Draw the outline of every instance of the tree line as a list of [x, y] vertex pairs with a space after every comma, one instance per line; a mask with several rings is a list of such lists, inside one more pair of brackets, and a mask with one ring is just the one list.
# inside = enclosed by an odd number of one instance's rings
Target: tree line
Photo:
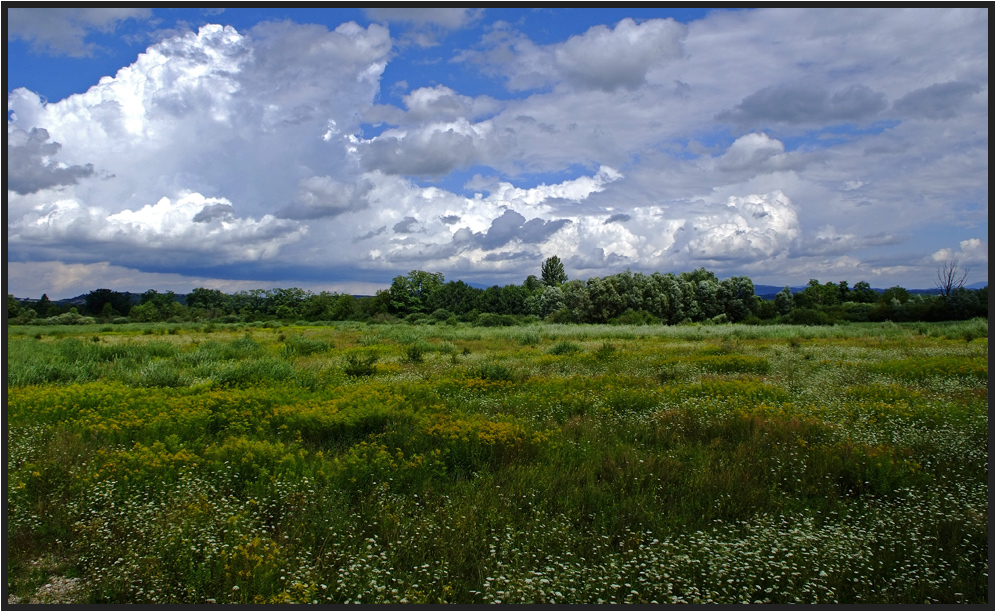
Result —
[[8, 294], [8, 322], [15, 324], [46, 324], [215, 321], [226, 323], [272, 320], [391, 322], [401, 319], [412, 323], [470, 323], [487, 326], [513, 325], [542, 320], [557, 323], [663, 324], [702, 323], [782, 323], [823, 325], [841, 322], [959, 320], [988, 315], [988, 288], [971, 291], [957, 282], [941, 287], [938, 295], [913, 293], [897, 285], [880, 293], [863, 280], [850, 287], [847, 281], [821, 283], [813, 278], [804, 289], [795, 293], [787, 286], [770, 301], [756, 296], [751, 278], [737, 275], [723, 280], [704, 268], [677, 274], [626, 272], [585, 279], [568, 279], [562, 262], [555, 256], [544, 261], [539, 276], [529, 275], [523, 283], [477, 288], [460, 280], [446, 282], [441, 273], [416, 270], [394, 278], [389, 288], [368, 297], [325, 291], [316, 293], [296, 288], [240, 291], [228, 295], [217, 289], [197, 288], [184, 296], [149, 289], [134, 304], [129, 294], [103, 289], [91, 291], [80, 308], [59, 306], [44, 296], [39, 300], [19, 300]]

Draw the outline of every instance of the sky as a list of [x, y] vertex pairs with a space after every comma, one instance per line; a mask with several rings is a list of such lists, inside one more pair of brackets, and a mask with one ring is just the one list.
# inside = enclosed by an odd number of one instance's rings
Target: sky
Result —
[[7, 293], [20, 297], [68, 298], [100, 287], [123, 291], [296, 287], [370, 295], [416, 268], [484, 286], [522, 282], [556, 254], [571, 279], [625, 272], [677, 272], [705, 267], [721, 277], [748, 276], [757, 284], [803, 285], [810, 280], [868, 282], [875, 287], [931, 288], [939, 266], [955, 259], [973, 283], [989, 280], [990, 14], [986, 8], [770, 9], [765, 10], [449, 8], [285, 9], [31, 8], [7, 7]]

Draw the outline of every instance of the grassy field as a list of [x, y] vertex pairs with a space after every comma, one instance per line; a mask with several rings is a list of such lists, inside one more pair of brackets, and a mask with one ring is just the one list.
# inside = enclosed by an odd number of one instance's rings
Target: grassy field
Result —
[[656, 602], [985, 603], [989, 584], [989, 323], [975, 320], [948, 324], [857, 324], [829, 327], [531, 325], [511, 328], [345, 324], [331, 326], [161, 325], [8, 328], [7, 395], [7, 584], [13, 601], [100, 603]]

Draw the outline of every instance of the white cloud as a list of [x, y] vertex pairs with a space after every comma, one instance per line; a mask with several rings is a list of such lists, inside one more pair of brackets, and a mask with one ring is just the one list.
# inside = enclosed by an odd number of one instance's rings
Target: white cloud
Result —
[[988, 264], [988, 258], [989, 254], [987, 242], [976, 238], [964, 240], [959, 242], [959, 249], [945, 248], [939, 249], [930, 256], [931, 261], [942, 263], [956, 260], [961, 264]]
[[409, 111], [404, 119], [408, 121], [451, 121], [459, 118], [474, 119], [497, 111], [500, 107], [500, 103], [493, 99], [486, 96], [475, 98], [460, 95], [449, 87], [440, 85], [433, 87], [424, 87], [416, 89], [402, 98]]
[[778, 190], [767, 194], [754, 194], [743, 197], [730, 197], [725, 209], [714, 214], [693, 219], [684, 225], [693, 234], [683, 249], [696, 260], [755, 259], [770, 258], [786, 252], [792, 242], [799, 234], [797, 213], [794, 206], [787, 196]]
[[[400, 105], [378, 104], [386, 64], [405, 50], [381, 25], [336, 27], [270, 21], [245, 32], [217, 25], [166, 39], [84, 93], [50, 104], [23, 88], [8, 93], [8, 244], [14, 259], [53, 258], [64, 249], [81, 262], [125, 262], [147, 268], [164, 261], [246, 262], [258, 255], [269, 265], [328, 267], [354, 275], [419, 267], [490, 280], [504, 274], [517, 282], [553, 253], [599, 272], [622, 269], [676, 271], [703, 264], [731, 274], [749, 270], [779, 282], [803, 282], [820, 269], [902, 275], [892, 281], [920, 287], [933, 276], [926, 234], [953, 227], [969, 237], [988, 227], [988, 66], [985, 10], [788, 10], [713, 11], [687, 26], [661, 19], [596, 26], [567, 39], [541, 45], [508, 24], [495, 24], [471, 53], [454, 50], [453, 80], [432, 81], [415, 74], [392, 74]], [[474, 24], [475, 14], [459, 9], [439, 14], [381, 14], [380, 20], [413, 24], [434, 36]], [[459, 74], [471, 68], [499, 77], [514, 94], [501, 101], [464, 90]], [[470, 198], [443, 188], [451, 171], [469, 169], [483, 175], [462, 183], [481, 194]], [[950, 253], [988, 263], [988, 253], [971, 243]], [[911, 245], [906, 267], [893, 265], [891, 244]], [[363, 138], [360, 125], [386, 123], [379, 135]], [[433, 177], [437, 186], [419, 185], [421, 177]]]
[[780, 170], [788, 165], [788, 157], [784, 153], [784, 146], [782, 142], [769, 138], [765, 133], [750, 133], [738, 138], [717, 161], [716, 166], [720, 171], [746, 171], [751, 172]]
[[[147, 259], [177, 263], [202, 263], [206, 255], [216, 264], [272, 258], [284, 245], [297, 241], [307, 232], [307, 228], [293, 222], [279, 220], [268, 214], [260, 219], [235, 217], [232, 204], [223, 198], [207, 198], [197, 193], [189, 193], [174, 201], [164, 197], [155, 204], [111, 214], [101, 208], [85, 206], [74, 200], [62, 200], [36, 207], [34, 214], [27, 214], [7, 229], [10, 243], [47, 244], [59, 243], [67, 248], [89, 244], [113, 244], [116, 248], [142, 252]], [[127, 253], [122, 253], [119, 263], [132, 259]], [[158, 257], [148, 251], [159, 252]]]
[[479, 9], [474, 9], [450, 7], [420, 7], [416, 8], [400, 7], [373, 7], [364, 9], [368, 17], [372, 19], [394, 22], [407, 22], [419, 24], [431, 24], [450, 29], [462, 28], [480, 17], [483, 11]]
[[128, 19], [149, 19], [153, 11], [147, 8], [107, 7], [12, 7], [6, 9], [7, 38], [29, 40], [34, 50], [54, 54], [64, 54], [72, 56], [90, 56], [98, 49], [96, 45], [84, 41], [91, 31], [108, 32], [113, 31], [119, 23]]
[[537, 45], [505, 24], [501, 24], [485, 39], [483, 51], [462, 53], [457, 59], [479, 63], [489, 72], [502, 75], [512, 89], [531, 89], [559, 83], [567, 83], [582, 90], [614, 91], [620, 89], [633, 90], [644, 84], [650, 71], [682, 56], [681, 42], [686, 32], [685, 27], [672, 19], [652, 19], [639, 23], [626, 17], [612, 28], [600, 25], [592, 27], [583, 34], [572, 36], [565, 42], [542, 46]]
[[553, 50], [556, 65], [570, 83], [583, 88], [610, 91], [620, 88], [633, 90], [645, 83], [647, 74], [652, 68], [681, 56], [682, 52], [680, 41], [685, 34], [685, 27], [671, 19], [652, 19], [639, 24], [629, 18], [621, 20], [614, 28], [596, 25], [580, 36], [573, 36]]
[[[92, 260], [106, 259], [114, 242], [128, 245], [131, 260], [142, 266], [164, 261], [189, 262], [197, 261], [228, 262], [273, 258], [285, 246], [304, 237], [307, 227], [272, 216], [273, 210], [298, 208], [300, 218], [338, 213], [362, 206], [362, 187], [355, 182], [358, 169], [348, 137], [360, 125], [355, 109], [371, 105], [391, 45], [387, 30], [375, 24], [366, 29], [348, 22], [331, 31], [321, 26], [297, 26], [287, 23], [263, 23], [247, 35], [217, 24], [152, 45], [137, 61], [83, 93], [47, 105], [26, 89], [9, 93], [8, 143], [16, 141], [18, 134], [49, 134], [52, 144], [35, 156], [21, 155], [19, 161], [39, 160], [37, 173], [21, 173], [23, 192], [58, 186], [28, 198], [13, 198], [8, 225], [10, 247], [57, 250], [67, 239], [80, 254], [92, 250]], [[333, 187], [349, 184], [353, 194], [343, 200]], [[221, 214], [220, 202], [240, 211], [240, 217]], [[57, 152], [59, 165], [41, 163]], [[122, 261], [120, 252], [111, 261]]]

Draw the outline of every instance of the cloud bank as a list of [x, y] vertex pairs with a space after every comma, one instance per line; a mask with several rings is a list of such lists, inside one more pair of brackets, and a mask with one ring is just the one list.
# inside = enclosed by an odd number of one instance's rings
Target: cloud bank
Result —
[[[248, 281], [283, 269], [288, 284], [332, 270], [345, 282], [382, 282], [416, 267], [478, 282], [520, 282], [552, 254], [567, 262], [569, 274], [609, 274], [623, 269], [677, 271], [705, 265], [723, 275], [749, 274], [758, 282], [797, 282], [829, 270], [846, 270], [850, 279], [917, 285], [933, 253], [957, 251], [985, 268], [976, 246], [987, 222], [988, 146], [988, 66], [985, 10], [798, 10], [718, 11], [686, 25], [671, 19], [622, 19], [541, 44], [525, 26], [490, 21], [483, 11], [368, 9], [370, 24], [321, 25], [268, 20], [246, 30], [217, 23], [165, 38], [84, 92], [53, 103], [22, 87], [8, 93], [8, 264], [62, 261], [72, 265], [124, 267], [142, 274], [161, 273], [171, 265], [176, 275]], [[451, 32], [477, 30], [473, 41], [447, 51], [446, 70], [495, 76], [503, 89], [482, 94], [459, 81], [415, 83], [392, 98], [380, 79], [421, 27], [424, 45], [442, 45]], [[148, 11], [80, 12], [46, 17], [65, 26], [45, 31], [39, 14], [15, 13], [10, 34], [54, 52], [86, 54], [86, 32], [149, 16]], [[903, 265], [883, 265], [898, 247], [917, 253]]]

